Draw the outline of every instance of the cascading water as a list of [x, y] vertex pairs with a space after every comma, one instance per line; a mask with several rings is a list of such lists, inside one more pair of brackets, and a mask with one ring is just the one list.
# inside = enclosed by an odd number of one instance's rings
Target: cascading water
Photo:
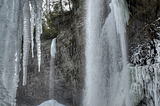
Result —
[[56, 39], [55, 37], [52, 41], [51, 46], [51, 54], [50, 67], [50, 79], [49, 92], [49, 97], [50, 99], [54, 97], [54, 62], [56, 51]]
[[[127, 57], [125, 40], [126, 26], [129, 16], [128, 10], [124, 0], [113, 0], [109, 1], [103, 0], [88, 0], [87, 3], [87, 13], [86, 18], [87, 16], [86, 25], [86, 35], [87, 33], [86, 42], [86, 79], [85, 83], [86, 85], [85, 87], [84, 106], [121, 106], [125, 105], [127, 106], [131, 106], [131, 104], [129, 98], [129, 74], [127, 68]], [[111, 11], [110, 12], [106, 18], [104, 14], [107, 14], [105, 8], [109, 2], [110, 2], [109, 6]]]

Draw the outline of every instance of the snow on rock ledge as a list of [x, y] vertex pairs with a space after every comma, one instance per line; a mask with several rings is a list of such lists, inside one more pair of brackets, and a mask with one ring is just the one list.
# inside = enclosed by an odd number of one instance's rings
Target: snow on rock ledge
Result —
[[49, 100], [44, 102], [37, 106], [66, 106], [59, 103], [55, 100], [51, 99], [53, 100]]

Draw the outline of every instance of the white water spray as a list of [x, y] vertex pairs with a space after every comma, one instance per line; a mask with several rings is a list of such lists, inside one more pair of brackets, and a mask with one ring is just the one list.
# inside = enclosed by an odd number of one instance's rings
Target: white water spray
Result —
[[126, 26], [126, 21], [127, 23], [129, 17], [128, 10], [125, 4], [124, 0], [111, 0], [111, 2], [109, 5], [111, 11], [106, 18], [104, 14], [106, 14], [106, 6], [109, 1], [101, 0], [90, 0], [88, 1], [87, 2], [87, 6], [86, 35], [87, 33], [86, 44], [86, 79], [85, 84], [86, 82], [86, 88], [84, 100], [84, 106], [123, 106], [124, 104], [127, 106], [131, 106], [131, 104], [129, 98], [129, 75], [127, 71], [127, 57], [125, 40]]

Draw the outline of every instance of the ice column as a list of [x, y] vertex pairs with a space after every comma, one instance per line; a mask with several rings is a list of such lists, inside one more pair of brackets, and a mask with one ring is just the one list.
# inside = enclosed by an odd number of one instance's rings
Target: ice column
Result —
[[[33, 52], [34, 44], [34, 34], [33, 36], [34, 29], [35, 24], [36, 26], [36, 35], [37, 51], [38, 66], [38, 70], [40, 73], [41, 56], [41, 44], [40, 37], [42, 33], [42, 3], [44, 1], [40, 0], [30, 0], [32, 1], [28, 0], [24, 0], [23, 15], [23, 85], [26, 85], [27, 77], [27, 73], [28, 57], [30, 48], [30, 44], [31, 42], [32, 57], [34, 57], [34, 50]], [[34, 24], [34, 20], [36, 20], [35, 22]]]
[[22, 23], [22, 14], [21, 1], [17, 0], [0, 0], [0, 106], [15, 106], [16, 98], [15, 100], [16, 95], [17, 85], [18, 85], [20, 65], [19, 66], [20, 60], [21, 45], [22, 31], [23, 26]]
[[128, 22], [129, 18], [129, 13], [128, 8], [126, 4], [125, 0], [121, 0], [117, 1], [118, 0], [112, 0], [112, 3], [109, 5], [113, 7], [110, 8], [114, 11], [114, 15], [116, 24], [116, 30], [117, 32], [120, 36], [120, 42], [121, 46], [122, 58], [123, 71], [122, 76], [124, 83], [125, 97], [125, 101], [127, 106], [131, 106], [130, 100], [129, 97], [129, 84], [130, 86], [129, 79], [130, 81], [129, 76], [129, 72], [127, 66], [127, 52], [126, 48], [127, 50], [126, 43], [126, 23]]
[[33, 59], [34, 55], [34, 50], [33, 52], [34, 48], [34, 34], [33, 36], [34, 32], [34, 26], [35, 22], [34, 24], [35, 15], [35, 11], [34, 13], [35, 9], [35, 5], [34, 1], [31, 1], [30, 12], [31, 10], [31, 20], [30, 18], [31, 24], [31, 44], [32, 56]]
[[42, 0], [37, 0], [36, 3], [37, 7], [36, 20], [36, 38], [37, 48], [37, 52], [38, 66], [38, 71], [40, 72], [41, 58], [41, 44], [40, 37], [42, 33]]
[[29, 0], [25, 0], [24, 3], [23, 14], [24, 12], [23, 17], [23, 34], [24, 32], [23, 39], [23, 85], [26, 85], [27, 76], [27, 72], [28, 58], [30, 47], [30, 38], [31, 40], [30, 35], [30, 11], [29, 4]]

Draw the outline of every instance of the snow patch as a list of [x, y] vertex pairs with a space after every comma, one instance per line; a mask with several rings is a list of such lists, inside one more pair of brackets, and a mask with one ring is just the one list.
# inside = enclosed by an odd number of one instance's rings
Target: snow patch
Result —
[[62, 104], [61, 104], [55, 100], [51, 99], [53, 100], [49, 100], [44, 102], [37, 106], [66, 106]]

